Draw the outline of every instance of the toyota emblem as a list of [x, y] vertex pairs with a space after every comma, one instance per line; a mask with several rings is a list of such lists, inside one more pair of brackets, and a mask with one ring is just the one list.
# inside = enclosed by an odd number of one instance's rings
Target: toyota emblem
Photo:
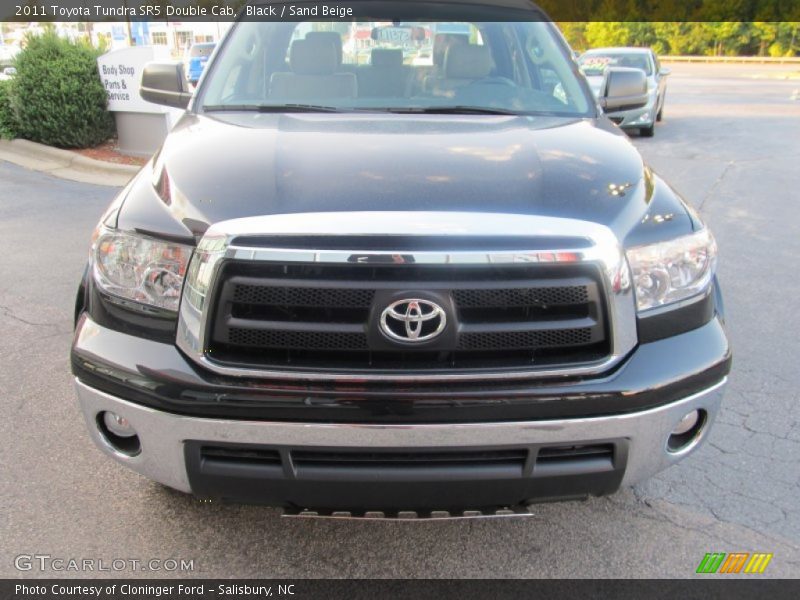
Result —
[[380, 319], [380, 328], [383, 334], [393, 340], [406, 343], [418, 343], [432, 340], [441, 334], [446, 325], [446, 312], [440, 305], [430, 301], [421, 299], [402, 299], [391, 304], [383, 310]]

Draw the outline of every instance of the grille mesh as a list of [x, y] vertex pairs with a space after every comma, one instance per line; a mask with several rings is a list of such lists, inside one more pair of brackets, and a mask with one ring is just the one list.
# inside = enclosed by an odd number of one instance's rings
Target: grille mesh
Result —
[[456, 303], [460, 308], [505, 307], [538, 306], [580, 304], [588, 301], [588, 291], [586, 286], [526, 288], [516, 289], [477, 289], [453, 290], [453, 296]]
[[307, 288], [303, 287], [278, 287], [237, 284], [233, 296], [233, 301], [239, 303], [263, 305], [273, 305], [311, 307], [330, 307], [367, 308], [371, 305], [374, 295], [374, 290], [366, 289]]
[[367, 348], [366, 335], [359, 333], [331, 332], [309, 332], [232, 328], [229, 332], [229, 343], [239, 346], [272, 348], [314, 349], [325, 350], [363, 350]]
[[592, 336], [592, 328], [574, 328], [570, 329], [543, 331], [524, 331], [481, 333], [468, 333], [460, 336], [459, 349], [479, 351], [484, 350], [516, 349], [572, 346], [590, 343]]

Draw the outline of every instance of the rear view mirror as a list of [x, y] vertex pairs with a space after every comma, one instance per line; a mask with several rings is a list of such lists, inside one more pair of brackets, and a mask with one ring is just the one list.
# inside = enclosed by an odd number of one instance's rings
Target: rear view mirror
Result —
[[183, 65], [179, 63], [149, 63], [144, 67], [140, 88], [140, 95], [144, 100], [157, 104], [181, 108], [186, 108], [192, 96], [187, 86]]
[[371, 34], [372, 39], [379, 42], [401, 45], [413, 41], [420, 42], [426, 40], [426, 32], [425, 28], [417, 26], [380, 26], [372, 29]]
[[666, 76], [670, 75], [671, 71], [671, 69], [666, 67], [662, 67], [659, 72], [660, 75], [662, 76]]
[[646, 74], [639, 69], [614, 67], [606, 70], [605, 79], [601, 88], [600, 103], [605, 112], [612, 112], [624, 110], [630, 110], [643, 107], [648, 103]]

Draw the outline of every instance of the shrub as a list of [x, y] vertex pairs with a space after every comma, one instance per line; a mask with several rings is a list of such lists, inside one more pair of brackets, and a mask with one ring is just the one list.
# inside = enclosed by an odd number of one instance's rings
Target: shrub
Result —
[[0, 80], [0, 139], [11, 139], [16, 137], [16, 129], [9, 102], [9, 91], [11, 82], [7, 80]]
[[12, 80], [10, 98], [16, 133], [22, 137], [53, 146], [82, 148], [94, 146], [108, 139], [114, 131], [113, 118], [107, 110], [107, 96], [97, 71], [96, 60], [99, 53], [85, 42], [74, 42], [60, 37], [51, 29], [41, 35], [28, 37], [26, 46], [16, 57], [16, 74]]

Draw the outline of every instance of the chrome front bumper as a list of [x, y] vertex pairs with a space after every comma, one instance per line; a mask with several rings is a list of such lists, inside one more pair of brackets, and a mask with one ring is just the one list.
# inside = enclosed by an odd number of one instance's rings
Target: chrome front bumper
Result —
[[[187, 493], [191, 492], [184, 451], [184, 442], [191, 439], [206, 442], [283, 445], [297, 447], [384, 448], [456, 448], [539, 443], [572, 445], [607, 439], [624, 439], [628, 441], [628, 457], [623, 483], [629, 485], [647, 478], [677, 462], [697, 448], [705, 438], [719, 408], [727, 377], [712, 387], [673, 403], [649, 410], [615, 416], [520, 422], [400, 425], [358, 424], [335, 424], [247, 421], [203, 418], [175, 415], [135, 404], [89, 387], [76, 379], [79, 403], [92, 439], [101, 450], [119, 462], [153, 480]], [[104, 411], [111, 411], [127, 419], [137, 432], [141, 441], [141, 452], [134, 457], [115, 450], [98, 427], [98, 415]], [[703, 409], [707, 414], [706, 425], [690, 446], [677, 453], [667, 451], [666, 440], [681, 418], [693, 409]]]

